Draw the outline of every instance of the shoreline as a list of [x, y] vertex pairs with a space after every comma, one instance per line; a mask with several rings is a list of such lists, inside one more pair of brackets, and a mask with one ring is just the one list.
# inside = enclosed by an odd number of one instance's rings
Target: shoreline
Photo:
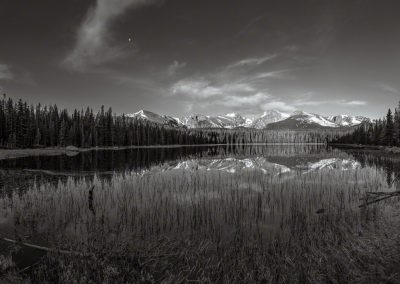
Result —
[[339, 148], [346, 149], [350, 149], [369, 150], [378, 151], [390, 154], [400, 154], [400, 147], [392, 146], [372, 145], [352, 144], [334, 144], [328, 143], [329, 146]]
[[[235, 144], [200, 144], [196, 145], [162, 145], [140, 146], [122, 146], [100, 147], [80, 148], [68, 146], [66, 147], [59, 147], [37, 148], [15, 149], [0, 149], [0, 160], [13, 159], [26, 157], [45, 156], [56, 156], [66, 154], [64, 155], [72, 156], [76, 155], [82, 152], [95, 151], [107, 151], [118, 150], [141, 149], [164, 148], [172, 148], [195, 147], [225, 146], [233, 145]], [[271, 145], [269, 146], [278, 145], [326, 145], [323, 143], [254, 143], [250, 144], [243, 144], [243, 146], [257, 145], [262, 146]]]
[[[55, 156], [62, 155], [73, 156], [82, 152], [95, 151], [113, 151], [118, 150], [141, 149], [168, 148], [198, 147], [223, 146], [228, 146], [233, 144], [199, 144], [197, 145], [162, 145], [140, 146], [124, 146], [100, 147], [80, 148], [68, 146], [69, 147], [59, 147], [37, 148], [15, 149], [0, 149], [0, 160], [39, 156]], [[294, 145], [325, 145], [337, 148], [346, 149], [353, 149], [366, 150], [379, 151], [390, 154], [400, 154], [400, 147], [394, 147], [374, 145], [348, 144], [301, 143], [254, 143], [250, 144], [244, 144], [241, 146], [265, 146]]]

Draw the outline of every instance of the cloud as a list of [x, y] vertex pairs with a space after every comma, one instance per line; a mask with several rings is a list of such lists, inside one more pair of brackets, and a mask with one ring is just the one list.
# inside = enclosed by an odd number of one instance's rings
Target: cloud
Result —
[[284, 50], [286, 50], [290, 52], [295, 52], [299, 51], [300, 47], [297, 45], [288, 45], [284, 47]]
[[[246, 58], [227, 65], [207, 74], [183, 78], [171, 84], [169, 95], [179, 98], [179, 100], [185, 102], [189, 110], [201, 111], [219, 113], [237, 111], [243, 114], [256, 114], [272, 108], [279, 109], [285, 111], [294, 111], [296, 107], [271, 94], [269, 86], [273, 80], [287, 78], [292, 78], [288, 73], [294, 69], [287, 69], [271, 70], [271, 64], [263, 64], [276, 56], [276, 55], [255, 58]], [[253, 68], [258, 65], [260, 68]]]
[[0, 80], [10, 80], [14, 79], [14, 74], [13, 74], [8, 66], [9, 65], [4, 64], [0, 64]]
[[231, 108], [240, 108], [238, 109], [246, 108], [253, 108], [265, 103], [266, 101], [270, 100], [271, 96], [268, 94], [261, 92], [260, 92], [247, 96], [237, 96], [231, 95], [225, 96], [220, 100], [216, 102], [219, 105], [225, 106]]
[[356, 106], [360, 106], [367, 105], [367, 102], [365, 101], [353, 100], [351, 101], [341, 100], [337, 102], [339, 103], [337, 104], [347, 105]]
[[277, 54], [272, 54], [274, 55], [268, 55], [263, 57], [255, 58], [249, 58], [241, 60], [227, 66], [227, 69], [231, 69], [245, 66], [246, 67], [255, 66], [263, 64], [265, 62], [277, 57]]
[[68, 55], [63, 62], [65, 66], [72, 70], [79, 71], [86, 71], [91, 68], [114, 60], [124, 55], [126, 51], [121, 45], [112, 45], [111, 41], [112, 37], [110, 30], [110, 26], [115, 19], [120, 16], [129, 8], [137, 7], [142, 5], [154, 3], [156, 1], [148, 0], [97, 0], [95, 5], [89, 10], [85, 18], [77, 32], [77, 39], [74, 48]]
[[285, 70], [279, 70], [267, 72], [260, 73], [254, 77], [257, 79], [273, 78], [280, 79], [284, 78], [288, 79], [289, 78], [293, 78], [293, 76], [289, 76], [287, 73], [295, 69], [287, 69]]
[[168, 74], [171, 76], [175, 75], [176, 72], [181, 69], [185, 67], [186, 67], [186, 62], [184, 62], [180, 63], [179, 61], [175, 60], [168, 68]]
[[266, 109], [274, 108], [293, 111], [295, 108], [288, 105], [280, 101], [265, 90], [259, 90], [251, 85], [246, 83], [232, 82], [233, 83], [222, 84], [214, 83], [203, 78], [198, 78], [200, 79], [181, 80], [172, 85], [171, 90], [171, 94], [187, 101], [188, 108], [191, 112], [195, 105], [199, 108], [207, 111], [211, 108], [216, 108], [222, 113], [232, 111], [238, 111], [242, 113], [255, 114], [263, 111]]
[[287, 111], [291, 112], [296, 110], [296, 107], [293, 106], [286, 103], [282, 101], [276, 100], [278, 101], [272, 101], [264, 104], [263, 107], [265, 109], [278, 109], [283, 111]]
[[182, 80], [179, 81], [172, 86], [171, 90], [173, 95], [181, 95], [188, 96], [194, 99], [207, 99], [213, 97], [236, 96], [245, 95], [255, 91], [255, 89], [249, 85], [241, 83], [225, 84], [221, 85], [213, 84], [205, 79], [201, 78], [200, 79]]
[[310, 100], [306, 98], [310, 96], [306, 96], [305, 95], [306, 99], [302, 98], [302, 99], [295, 100], [292, 105], [299, 106], [317, 106], [329, 104], [343, 105], [346, 106], [360, 106], [367, 105], [367, 101], [353, 100], [342, 100], [344, 99], [338, 100]]
[[395, 88], [387, 84], [383, 83], [381, 83], [380, 85], [379, 83], [379, 88], [383, 91], [396, 94], [399, 94], [399, 91]]
[[257, 24], [257, 23], [265, 18], [266, 18], [266, 13], [262, 14], [253, 19], [248, 23], [239, 31], [235, 37], [238, 37], [242, 35], [247, 33], [251, 28], [253, 26]]

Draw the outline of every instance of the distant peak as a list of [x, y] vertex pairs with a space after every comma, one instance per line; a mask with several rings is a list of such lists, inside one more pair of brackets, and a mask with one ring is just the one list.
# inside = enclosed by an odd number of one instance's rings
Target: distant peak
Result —
[[238, 115], [236, 113], [232, 112], [233, 113], [229, 113], [225, 114], [225, 116], [230, 117], [235, 117]]
[[289, 114], [281, 111], [277, 109], [269, 109], [271, 110], [267, 110], [262, 113], [260, 117], [262, 117], [260, 118], [273, 115], [276, 116], [289, 116]]
[[141, 110], [135, 113], [135, 115], [142, 115], [151, 114], [155, 114], [155, 113], [150, 111], [141, 109]]
[[137, 115], [141, 115], [147, 113], [149, 113], [149, 111], [141, 109], [142, 110], [140, 110], [137, 112], [133, 114]]
[[309, 115], [311, 114], [301, 110], [297, 110], [293, 112], [292, 115]]

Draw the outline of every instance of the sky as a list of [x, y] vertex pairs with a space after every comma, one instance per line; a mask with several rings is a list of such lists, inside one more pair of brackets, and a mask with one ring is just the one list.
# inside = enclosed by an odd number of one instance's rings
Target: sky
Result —
[[289, 112], [300, 110], [326, 115], [349, 114], [380, 118], [400, 101], [400, 33], [399, 0], [381, 0], [259, 0], [238, 1], [226, 0], [48, 0], [27, 1], [21, 0], [1, 0], [0, 5], [0, 92], [17, 99], [22, 98], [30, 103], [55, 104], [62, 108], [79, 109], [89, 106], [96, 110], [102, 105], [111, 106], [116, 114], [131, 113], [144, 109], [162, 114], [181, 116], [195, 113], [209, 115], [237, 112], [246, 115], [255, 115], [271, 108]]

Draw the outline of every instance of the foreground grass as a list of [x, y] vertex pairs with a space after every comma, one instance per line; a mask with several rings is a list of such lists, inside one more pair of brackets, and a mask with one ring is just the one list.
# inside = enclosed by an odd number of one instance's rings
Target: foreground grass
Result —
[[186, 283], [192, 281], [211, 283], [397, 283], [400, 275], [400, 242], [398, 238], [399, 223], [385, 220], [375, 220], [375, 225], [365, 226], [358, 232], [343, 227], [311, 232], [299, 232], [290, 240], [277, 240], [267, 245], [256, 243], [243, 243], [240, 239], [224, 244], [207, 239], [194, 237], [183, 240], [163, 238], [146, 241], [146, 245], [129, 245], [128, 240], [124, 243], [106, 243], [99, 237], [92, 237], [90, 244], [85, 246], [85, 255], [77, 256], [53, 253], [48, 255], [47, 259], [23, 277], [7, 276], [14, 281], [41, 283], [161, 283]]
[[337, 228], [333, 231], [298, 233], [295, 241], [279, 240], [265, 246], [255, 243], [244, 243], [239, 240], [225, 245], [208, 240], [192, 238], [184, 241], [161, 239], [146, 242], [147, 246], [140, 248], [107, 246], [100, 250], [96, 243], [86, 249], [92, 255], [85, 257], [75, 257], [54, 254], [49, 256], [46, 262], [36, 269], [31, 277], [39, 282], [88, 283], [135, 283], [139, 282], [158, 283], [186, 283], [192, 281], [219, 283], [397, 283], [400, 276], [399, 263], [400, 243], [398, 236], [399, 225], [382, 221], [378, 227], [365, 227], [359, 232], [352, 231], [347, 228]]
[[[368, 191], [393, 190], [387, 186], [386, 177], [381, 171], [369, 168], [345, 171], [329, 170], [291, 175], [276, 167], [265, 173], [258, 171], [243, 171], [233, 174], [216, 171], [192, 171], [178, 170], [165, 172], [161, 169], [150, 173], [115, 175], [110, 182], [97, 179], [90, 183], [83, 179], [77, 180], [69, 179], [67, 183], [38, 185], [22, 196], [15, 194], [1, 201], [1, 208], [10, 208], [14, 223], [16, 233], [20, 239], [30, 235], [42, 238], [49, 247], [56, 248], [46, 258], [21, 276], [33, 282], [44, 283], [124, 283], [128, 282], [169, 283], [185, 283], [191, 281], [228, 283], [398, 283], [400, 258], [400, 225], [398, 200], [393, 200], [361, 210], [358, 208], [359, 200]], [[56, 253], [59, 248], [72, 253]], [[11, 273], [14, 268], [8, 267], [5, 272]], [[87, 191], [95, 185], [92, 195]]]

